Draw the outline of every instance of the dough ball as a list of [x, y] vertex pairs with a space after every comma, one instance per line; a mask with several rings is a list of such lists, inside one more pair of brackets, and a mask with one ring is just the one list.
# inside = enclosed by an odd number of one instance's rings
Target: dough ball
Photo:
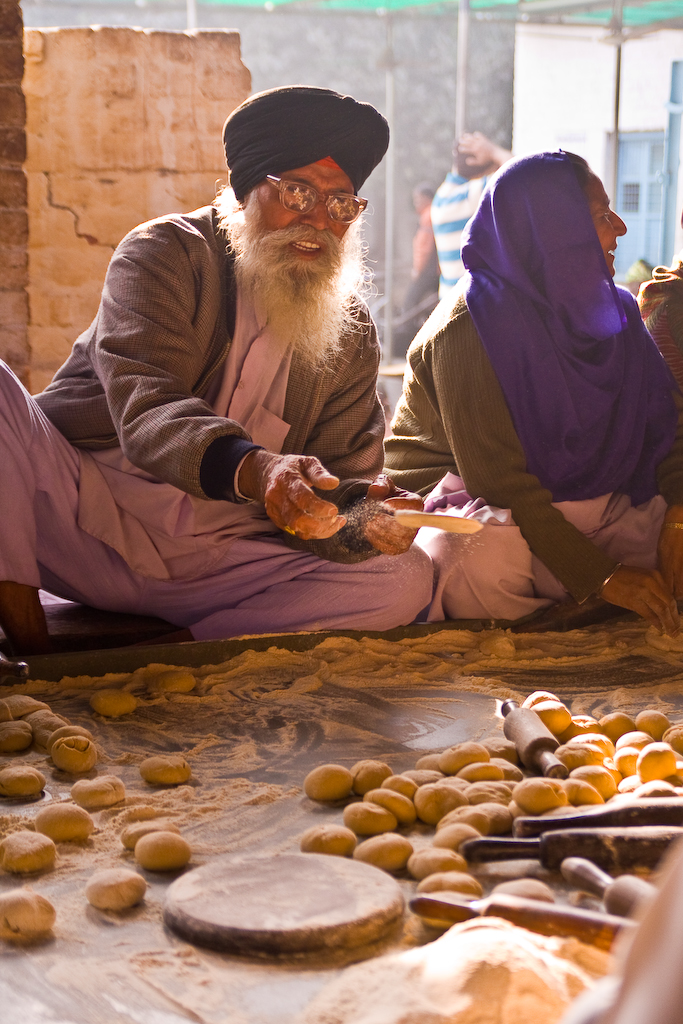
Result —
[[131, 822], [146, 821], [163, 817], [163, 811], [151, 805], [145, 804], [137, 804], [127, 809], [122, 816], [122, 820], [126, 822]]
[[506, 759], [491, 756], [490, 764], [497, 766], [502, 772], [503, 776], [503, 780], [506, 780], [515, 782], [522, 781], [524, 777], [522, 770], [516, 765]]
[[664, 779], [676, 773], [676, 756], [673, 750], [667, 743], [654, 742], [641, 749], [637, 761], [636, 770], [642, 781], [647, 782], [659, 779]]
[[573, 777], [561, 781], [567, 795], [569, 803], [574, 807], [592, 804], [599, 804], [604, 803], [603, 798], [594, 786], [584, 780], [578, 779]]
[[445, 815], [437, 825], [437, 837], [443, 828], [456, 824], [468, 824], [482, 835], [488, 835], [488, 831], [490, 823], [488, 814], [484, 811], [480, 810], [478, 806], [470, 806], [469, 805], [456, 808]]
[[545, 726], [556, 736], [560, 735], [571, 725], [571, 712], [562, 702], [548, 700], [542, 701], [534, 705], [533, 710], [539, 717]]
[[344, 825], [358, 835], [376, 835], [396, 829], [398, 825], [396, 817], [388, 810], [378, 805], [363, 801], [347, 805], [344, 809], [343, 815]]
[[516, 785], [513, 791], [513, 798], [517, 805], [526, 813], [532, 815], [539, 815], [553, 808], [562, 806], [568, 803], [567, 795], [559, 780], [540, 778], [530, 778]]
[[305, 794], [312, 800], [328, 802], [344, 799], [351, 794], [353, 785], [353, 777], [350, 771], [341, 765], [331, 764], [324, 764], [313, 769], [305, 778], [303, 786]]
[[416, 810], [412, 801], [399, 793], [387, 789], [379, 788], [370, 791], [364, 795], [363, 800], [383, 807], [391, 812], [397, 819], [399, 826], [406, 827], [414, 824], [416, 817]]
[[604, 757], [612, 757], [616, 750], [614, 743], [606, 736], [598, 732], [588, 733], [572, 738], [568, 740], [566, 746], [570, 748], [574, 746], [581, 746], [587, 744], [598, 747], [602, 750]]
[[438, 829], [432, 841], [433, 847], [439, 849], [447, 849], [455, 852], [459, 852], [460, 846], [465, 842], [471, 839], [481, 838], [482, 833], [471, 825], [461, 821], [448, 824], [443, 827]]
[[86, 810], [78, 806], [67, 803], [55, 803], [46, 806], [39, 811], [35, 819], [35, 825], [36, 831], [47, 836], [55, 842], [73, 842], [86, 840], [94, 830], [94, 822]]
[[498, 634], [494, 636], [487, 636], [479, 642], [479, 649], [482, 654], [489, 657], [504, 659], [514, 658], [516, 651], [514, 641], [511, 637]]
[[440, 781], [444, 778], [444, 773], [427, 769], [417, 769], [413, 770], [408, 770], [402, 773], [402, 775], [414, 781], [418, 787]]
[[488, 761], [485, 762], [474, 762], [467, 765], [458, 771], [457, 777], [462, 778], [469, 782], [490, 781], [503, 780], [503, 771], [497, 766]]
[[673, 725], [669, 730], [668, 728], [662, 737], [663, 741], [668, 743], [677, 754], [683, 755], [683, 724], [679, 723]]
[[372, 789], [381, 787], [383, 781], [392, 775], [392, 771], [387, 764], [373, 760], [361, 760], [351, 767], [351, 772], [353, 779], [353, 791], [358, 795], [362, 796]]
[[88, 738], [94, 743], [95, 741], [93, 735], [86, 728], [76, 725], [64, 725], [52, 732], [49, 737], [46, 747], [48, 754], [51, 754], [52, 747], [57, 740], [67, 736], [82, 736]]
[[189, 862], [192, 853], [189, 843], [179, 835], [170, 831], [160, 831], [151, 833], [141, 838], [135, 845], [135, 858], [144, 869], [154, 871], [173, 871], [182, 868]]
[[139, 767], [140, 774], [145, 781], [154, 785], [177, 785], [187, 782], [191, 776], [191, 768], [182, 755], [156, 755], [143, 760]]
[[486, 782], [479, 782], [473, 783], [467, 788], [466, 793], [469, 802], [473, 805], [494, 802], [506, 805], [510, 803], [512, 790], [517, 783], [510, 784], [503, 781], [497, 781], [493, 780]]
[[54, 842], [47, 836], [31, 831], [18, 831], [8, 835], [0, 843], [0, 865], [5, 871], [13, 873], [32, 873], [52, 869], [55, 861], [56, 849]]
[[482, 740], [481, 745], [489, 752], [490, 760], [499, 759], [503, 759], [513, 765], [518, 766], [519, 762], [518, 754], [515, 744], [503, 736], [494, 736]]
[[12, 721], [13, 717], [9, 706], [5, 700], [0, 700], [0, 723]]
[[450, 811], [457, 807], [468, 805], [468, 799], [460, 789], [449, 785], [437, 783], [420, 787], [414, 796], [414, 804], [419, 819], [429, 825], [434, 825]]
[[121, 911], [131, 908], [143, 900], [148, 884], [142, 876], [131, 870], [124, 868], [111, 868], [101, 870], [94, 873], [87, 882], [85, 889], [86, 898], [90, 904], [98, 909], [108, 911]]
[[124, 784], [121, 779], [113, 775], [103, 775], [91, 780], [79, 779], [71, 788], [70, 795], [76, 804], [91, 811], [111, 806], [124, 800], [126, 795]]
[[617, 784], [611, 772], [602, 766], [594, 765], [587, 765], [573, 770], [570, 776], [587, 782], [595, 788], [606, 801], [616, 794], [617, 790]]
[[638, 775], [634, 774], [623, 779], [618, 785], [618, 792], [621, 794], [632, 794], [642, 785], [642, 781]]
[[435, 770], [439, 771], [439, 763], [441, 755], [437, 753], [433, 753], [422, 756], [415, 762], [415, 769], [422, 769]]
[[9, 709], [13, 719], [17, 719], [22, 718], [27, 715], [40, 710], [46, 710], [51, 712], [49, 705], [28, 695], [22, 694], [10, 694], [2, 698]]
[[554, 702], [561, 703], [556, 695], [548, 691], [539, 690], [531, 693], [523, 702], [521, 706], [524, 708], [529, 708], [533, 709], [538, 703], [544, 703], [549, 701]]
[[179, 835], [181, 830], [171, 821], [161, 818], [138, 822], [129, 825], [124, 828], [121, 834], [121, 840], [124, 847], [129, 850], [134, 850], [138, 841], [146, 835], [156, 832], [171, 832]]
[[0, 770], [0, 795], [7, 797], [27, 797], [39, 794], [45, 785], [45, 778], [40, 771], [32, 767], [23, 765], [11, 766]]
[[29, 724], [33, 732], [34, 742], [37, 746], [46, 749], [51, 735], [58, 729], [65, 725], [70, 725], [68, 719], [55, 714], [49, 709], [42, 709], [23, 716], [23, 720]]
[[676, 788], [665, 780], [656, 779], [644, 783], [636, 788], [633, 792], [634, 797], [640, 799], [673, 797], [678, 795]]
[[411, 800], [418, 788], [417, 783], [413, 780], [404, 775], [393, 775], [382, 781], [381, 789], [385, 788], [398, 793]]
[[482, 896], [482, 887], [478, 880], [467, 873], [456, 871], [435, 872], [418, 882], [417, 891], [426, 893], [444, 891], [459, 893], [467, 897], [478, 898]]
[[622, 712], [614, 712], [605, 716], [599, 720], [599, 726], [601, 731], [616, 745], [618, 739], [623, 735], [632, 731], [636, 731], [637, 727], [633, 719], [629, 716]]
[[413, 878], [419, 881], [433, 874], [450, 871], [467, 872], [467, 863], [464, 858], [452, 849], [446, 848], [427, 847], [413, 853], [407, 863], [408, 871]]
[[6, 721], [0, 723], [0, 753], [7, 753], [19, 751], [27, 749], [33, 741], [33, 732], [29, 724], [21, 720], [15, 721]]
[[65, 736], [55, 741], [52, 746], [51, 757], [57, 768], [72, 774], [79, 774], [88, 772], [93, 768], [98, 759], [97, 750], [93, 742], [86, 737], [78, 736]]
[[149, 676], [147, 685], [150, 692], [155, 693], [177, 692], [184, 693], [189, 692], [195, 688], [196, 682], [195, 676], [187, 670], [171, 670]]
[[345, 827], [333, 824], [316, 826], [307, 830], [302, 836], [300, 842], [300, 851], [309, 852], [349, 857], [357, 845], [357, 838], [353, 831]]
[[598, 746], [590, 742], [572, 743], [560, 745], [554, 753], [562, 762], [570, 772], [576, 768], [586, 765], [602, 765], [605, 756], [602, 749]]
[[622, 747], [616, 751], [613, 760], [618, 770], [624, 778], [636, 773], [636, 765], [640, 754], [640, 750], [634, 747]]
[[490, 760], [490, 755], [486, 747], [479, 743], [473, 742], [464, 742], [447, 749], [439, 756], [439, 770], [448, 775], [457, 775], [462, 768], [472, 763], [486, 762]]
[[507, 805], [503, 805], [496, 802], [489, 803], [481, 803], [477, 805], [477, 809], [486, 813], [488, 818], [489, 824], [487, 834], [492, 835], [504, 835], [511, 830], [513, 821], [511, 813]]
[[633, 747], [639, 750], [652, 743], [652, 738], [648, 733], [639, 731], [623, 734], [617, 741], [615, 745], [616, 750], [626, 747]]
[[568, 727], [558, 738], [561, 743], [566, 743], [575, 736], [599, 731], [599, 724], [595, 719], [587, 715], [577, 715], [572, 717], [571, 723]]
[[641, 731], [649, 733], [653, 738], [657, 742], [661, 740], [664, 734], [671, 726], [670, 720], [664, 713], [654, 710], [644, 710], [637, 715], [635, 722], [635, 729]]
[[14, 941], [29, 940], [38, 938], [50, 932], [56, 920], [56, 913], [52, 904], [44, 897], [28, 889], [19, 888], [0, 894], [0, 937], [6, 940]]
[[135, 710], [138, 704], [138, 700], [135, 695], [125, 690], [117, 689], [103, 689], [95, 692], [91, 697], [89, 702], [93, 711], [105, 717], [117, 718], [130, 713]]
[[491, 895], [501, 893], [529, 899], [539, 900], [551, 903], [555, 903], [555, 897], [552, 889], [545, 883], [538, 879], [532, 878], [520, 878], [503, 882], [498, 884], [492, 889]]
[[399, 871], [404, 869], [413, 852], [413, 845], [404, 837], [391, 832], [369, 838], [357, 846], [353, 853], [353, 858], [389, 872]]

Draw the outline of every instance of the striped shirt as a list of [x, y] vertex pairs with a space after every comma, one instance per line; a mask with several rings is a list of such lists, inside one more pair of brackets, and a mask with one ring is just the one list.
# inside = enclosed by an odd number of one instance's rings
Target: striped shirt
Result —
[[439, 300], [448, 295], [464, 272], [460, 253], [461, 237], [465, 226], [476, 210], [484, 187], [487, 181], [486, 177], [469, 180], [450, 171], [434, 196], [431, 208], [431, 216], [440, 267]]

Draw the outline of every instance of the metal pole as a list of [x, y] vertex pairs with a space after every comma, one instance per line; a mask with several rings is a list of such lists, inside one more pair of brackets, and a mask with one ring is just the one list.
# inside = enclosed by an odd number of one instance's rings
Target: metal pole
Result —
[[395, 124], [395, 82], [394, 69], [395, 65], [393, 45], [393, 25], [391, 14], [387, 11], [386, 18], [385, 113], [390, 129], [390, 141], [385, 160], [385, 293], [383, 347], [385, 361], [391, 362], [393, 358], [394, 265], [394, 217], [395, 163], [394, 132]]
[[197, 19], [196, 0], [186, 0], [187, 31], [191, 31], [197, 29]]
[[456, 143], [462, 133], [466, 130], [467, 80], [469, 20], [470, 15], [469, 0], [459, 0], [457, 42], [456, 86], [455, 109], [455, 137]]
[[661, 264], [670, 265], [674, 252], [674, 241], [678, 212], [677, 189], [680, 159], [681, 137], [681, 116], [683, 112], [683, 61], [673, 61], [672, 66], [670, 100], [667, 106], [669, 112], [668, 127], [666, 138], [663, 179], [662, 225], [659, 258]]
[[614, 105], [612, 165], [611, 184], [611, 199], [614, 209], [618, 209], [618, 199], [617, 194], [619, 162], [620, 97], [621, 87], [622, 36], [623, 20], [622, 0], [614, 0], [612, 24], [612, 29], [617, 37], [615, 70]]

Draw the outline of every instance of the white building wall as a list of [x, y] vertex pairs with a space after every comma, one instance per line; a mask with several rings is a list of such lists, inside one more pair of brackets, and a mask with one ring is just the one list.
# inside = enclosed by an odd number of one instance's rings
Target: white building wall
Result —
[[[532, 24], [518, 24], [516, 35], [513, 146], [516, 155], [562, 147], [584, 156], [603, 180], [608, 173], [610, 136], [614, 118], [615, 46], [600, 41], [606, 37], [605, 29], [573, 28]], [[620, 131], [663, 131], [667, 128], [672, 61], [683, 60], [683, 31], [666, 30], [628, 41], [622, 48]], [[678, 207], [683, 206], [683, 154], [678, 189]], [[675, 244], [676, 251], [683, 249], [683, 232], [679, 224]]]

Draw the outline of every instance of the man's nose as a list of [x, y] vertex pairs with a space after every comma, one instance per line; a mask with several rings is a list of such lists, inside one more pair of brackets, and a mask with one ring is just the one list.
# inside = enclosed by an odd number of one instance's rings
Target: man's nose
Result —
[[319, 230], [326, 230], [329, 226], [329, 217], [326, 205], [324, 199], [319, 199], [316, 203], [314, 207], [300, 218], [301, 222], [309, 225]]

